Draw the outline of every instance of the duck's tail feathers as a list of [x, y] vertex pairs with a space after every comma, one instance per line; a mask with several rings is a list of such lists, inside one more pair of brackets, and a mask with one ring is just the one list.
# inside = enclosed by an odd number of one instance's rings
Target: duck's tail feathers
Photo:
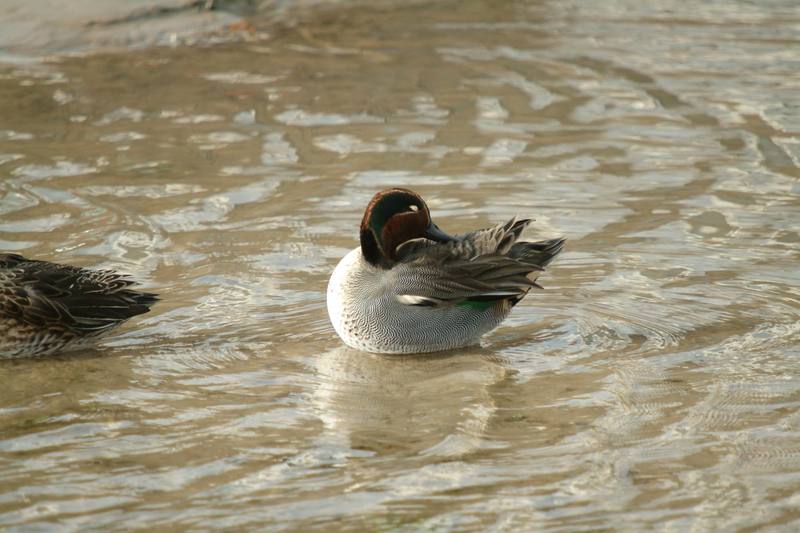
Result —
[[566, 240], [565, 238], [558, 238], [535, 242], [519, 242], [514, 244], [509, 251], [509, 256], [523, 263], [534, 265], [542, 269], [545, 267], [563, 250]]

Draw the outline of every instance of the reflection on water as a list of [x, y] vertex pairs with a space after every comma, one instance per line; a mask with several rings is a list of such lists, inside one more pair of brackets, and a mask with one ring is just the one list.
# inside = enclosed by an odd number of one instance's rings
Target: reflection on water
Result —
[[[313, 528], [333, 519], [346, 530], [420, 528], [513, 531], [533, 527], [570, 530], [616, 528], [797, 528], [800, 462], [800, 381], [797, 271], [800, 213], [796, 12], [792, 2], [658, 3], [619, 2], [528, 2], [439, 4], [328, 13], [262, 41], [203, 48], [160, 49], [0, 68], [0, 250], [129, 272], [165, 297], [152, 313], [136, 320], [95, 350], [65, 357], [0, 363], [0, 526], [108, 529], [126, 521], [159, 528]], [[324, 301], [327, 278], [337, 260], [356, 244], [356, 226], [374, 190], [398, 184], [421, 192], [443, 229], [456, 232], [518, 216], [535, 216], [529, 236], [568, 236], [569, 248], [541, 280], [547, 289], [529, 297], [481, 347], [440, 356], [403, 358], [362, 354], [342, 347], [328, 323]]]
[[[503, 380], [507, 371], [500, 361], [490, 361], [490, 356], [477, 349], [472, 353], [461, 352], [456, 355], [399, 357], [367, 354], [343, 346], [313, 358], [312, 364], [317, 373], [318, 383], [312, 401], [316, 416], [326, 425], [322, 438], [330, 444], [337, 443], [345, 448], [377, 453], [387, 448], [404, 449], [405, 453], [456, 456], [474, 451], [483, 445], [482, 437], [496, 410], [490, 391], [491, 386]], [[486, 440], [488, 446], [500, 445]]]

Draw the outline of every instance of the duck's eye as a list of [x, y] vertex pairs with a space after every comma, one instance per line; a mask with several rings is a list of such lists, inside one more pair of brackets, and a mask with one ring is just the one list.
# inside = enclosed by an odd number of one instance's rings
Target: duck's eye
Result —
[[417, 212], [419, 209], [419, 207], [415, 205], [409, 205], [409, 210], [413, 212]]

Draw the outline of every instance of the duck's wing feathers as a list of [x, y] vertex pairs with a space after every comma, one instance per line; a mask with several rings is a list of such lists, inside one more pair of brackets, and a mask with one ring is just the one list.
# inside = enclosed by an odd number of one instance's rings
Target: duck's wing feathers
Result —
[[13, 318], [27, 324], [40, 327], [59, 326], [83, 335], [99, 334], [134, 316], [147, 312], [158, 299], [155, 294], [138, 291], [130, 288], [135, 282], [126, 276], [107, 270], [90, 270], [77, 267], [27, 259], [17, 254], [0, 254], [0, 316]]
[[454, 256], [461, 258], [472, 258], [489, 254], [495, 254], [504, 255], [508, 253], [525, 228], [531, 223], [531, 219], [520, 219], [512, 218], [506, 223], [472, 232], [459, 237], [452, 245]]
[[480, 307], [488, 302], [503, 300], [517, 301], [533, 287], [540, 287], [536, 282], [539, 273], [563, 249], [564, 239], [556, 239], [532, 243], [516, 242], [522, 231], [531, 221], [513, 219], [504, 224], [467, 234], [452, 242], [441, 244], [421, 239], [398, 248], [405, 260], [393, 268], [398, 301], [407, 305], [424, 306], [460, 305]]
[[522, 262], [527, 263], [534, 264], [544, 268], [561, 252], [565, 245], [566, 239], [562, 238], [558, 238], [535, 242], [518, 242], [511, 246], [508, 255]]
[[430, 306], [459, 305], [467, 305], [507, 299], [517, 299], [525, 295], [532, 287], [536, 286], [535, 280], [541, 268], [500, 254], [486, 254], [467, 260], [454, 260], [443, 262], [412, 265], [408, 264], [399, 265], [392, 269], [395, 280], [398, 301], [407, 305]]
[[508, 253], [522, 232], [531, 223], [530, 219], [519, 220], [513, 218], [507, 222], [493, 227], [482, 229], [456, 237], [452, 242], [440, 243], [424, 238], [413, 239], [405, 242], [397, 247], [395, 254], [400, 262], [411, 262], [421, 260], [437, 260], [442, 261], [463, 259], [468, 260], [482, 255], [497, 254], [502, 255]]

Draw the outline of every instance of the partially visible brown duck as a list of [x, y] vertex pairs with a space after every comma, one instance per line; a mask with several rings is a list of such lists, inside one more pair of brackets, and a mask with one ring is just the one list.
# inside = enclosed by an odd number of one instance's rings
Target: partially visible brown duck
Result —
[[29, 259], [17, 254], [0, 254], [0, 359], [46, 355], [85, 347], [133, 316], [146, 313], [158, 299], [156, 294], [139, 291], [129, 288], [136, 283], [126, 276], [110, 270], [95, 270]]

